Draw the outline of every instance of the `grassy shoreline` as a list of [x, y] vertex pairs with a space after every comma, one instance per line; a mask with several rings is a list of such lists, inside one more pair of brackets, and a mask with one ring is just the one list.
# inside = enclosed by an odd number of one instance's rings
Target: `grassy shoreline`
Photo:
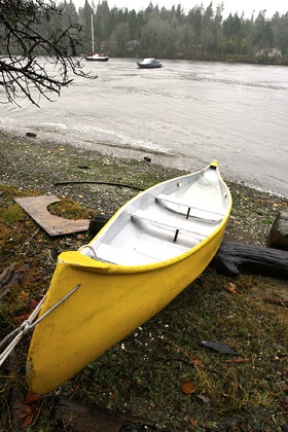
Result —
[[[278, 431], [288, 420], [288, 408], [286, 398], [288, 390], [287, 362], [288, 356], [288, 320], [285, 308], [265, 303], [265, 297], [288, 298], [287, 281], [242, 274], [235, 279], [216, 274], [210, 267], [170, 305], [85, 369], [56, 392], [40, 400], [26, 404], [25, 362], [29, 341], [29, 336], [21, 342], [10, 359], [1, 369], [0, 430], [13, 431], [27, 419], [28, 415], [21, 417], [14, 404], [38, 409], [26, 430], [43, 432], [71, 430], [68, 425], [55, 425], [54, 411], [61, 396], [80, 403], [96, 403], [114, 410], [130, 413], [155, 422], [154, 430], [176, 432], [195, 431]], [[57, 256], [62, 250], [79, 248], [89, 237], [89, 233], [50, 239], [15, 203], [12, 197], [36, 194], [54, 194], [63, 198], [61, 204], [52, 206], [51, 211], [66, 217], [91, 217], [98, 213], [113, 213], [138, 191], [128, 188], [84, 183], [78, 184], [71, 182], [100, 180], [106, 182], [128, 183], [143, 188], [180, 174], [179, 170], [171, 169], [140, 160], [119, 158], [89, 150], [7, 134], [0, 134], [0, 154], [2, 165], [0, 184], [1, 198], [0, 274], [12, 264], [17, 277], [3, 296], [0, 311], [0, 340], [29, 314], [48, 287]], [[265, 244], [268, 233], [278, 212], [288, 209], [287, 200], [251, 189], [233, 182], [228, 182], [233, 196], [233, 209], [226, 233], [226, 238], [255, 244]], [[225, 343], [240, 354], [235, 357], [208, 350], [200, 344], [201, 340]], [[61, 180], [72, 183], [64, 185], [54, 185]], [[15, 387], [18, 393], [15, 403]]]

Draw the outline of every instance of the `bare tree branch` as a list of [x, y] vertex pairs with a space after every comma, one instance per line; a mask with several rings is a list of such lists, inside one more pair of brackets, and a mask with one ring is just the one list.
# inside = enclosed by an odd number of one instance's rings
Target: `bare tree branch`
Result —
[[[4, 90], [5, 101], [0, 99], [2, 103], [12, 102], [17, 103], [18, 98], [27, 98], [38, 107], [41, 95], [50, 100], [50, 94], [60, 94], [62, 87], [66, 86], [72, 82], [71, 74], [93, 79], [98, 77], [83, 71], [81, 62], [75, 58], [76, 47], [81, 45], [83, 36], [81, 26], [70, 22], [66, 29], [61, 28], [53, 29], [49, 24], [51, 17], [62, 16], [62, 10], [50, 0], [0, 0], [0, 85]], [[43, 23], [46, 23], [46, 29], [49, 28], [49, 34], [43, 32]]]

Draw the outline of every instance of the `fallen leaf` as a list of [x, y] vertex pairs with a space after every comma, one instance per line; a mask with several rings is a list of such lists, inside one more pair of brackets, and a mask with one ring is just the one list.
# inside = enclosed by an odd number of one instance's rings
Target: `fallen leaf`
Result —
[[288, 301], [283, 299], [269, 298], [265, 298], [264, 301], [265, 302], [273, 304], [276, 304], [281, 306], [288, 307]]
[[230, 348], [227, 344], [223, 343], [214, 342], [204, 341], [200, 341], [200, 344], [208, 348], [210, 348], [218, 352], [225, 354], [235, 355], [239, 355], [237, 352]]
[[276, 207], [282, 207], [283, 205], [283, 204], [279, 202], [277, 203], [273, 203], [273, 206]]
[[37, 409], [35, 407], [35, 412], [33, 412], [25, 418], [22, 424], [22, 428], [25, 428], [32, 423], [37, 413]]
[[15, 410], [16, 418], [18, 419], [22, 419], [31, 414], [31, 407], [29, 405], [20, 403], [16, 408]]
[[18, 420], [22, 420], [22, 428], [24, 428], [31, 424], [36, 416], [38, 412], [38, 408], [29, 406], [30, 405], [24, 404], [20, 404], [16, 407], [15, 412], [15, 416]]
[[29, 302], [29, 306], [33, 311], [39, 303], [39, 300], [33, 299]]
[[78, 234], [76, 238], [78, 239], [76, 240], [85, 240], [85, 235], [81, 234]]
[[33, 402], [38, 401], [42, 399], [43, 399], [43, 395], [39, 395], [32, 393], [34, 392], [29, 391], [25, 399], [25, 403], [28, 404], [32, 403]]
[[14, 318], [15, 322], [19, 325], [21, 324], [26, 320], [27, 320], [29, 316], [28, 314], [25, 314], [18, 317], [16, 317]]
[[37, 395], [29, 391], [25, 399], [25, 403], [19, 403], [19, 404], [15, 409], [15, 416], [17, 419], [22, 421], [22, 428], [26, 428], [28, 426], [32, 423], [38, 412], [38, 408], [34, 406], [31, 406], [30, 403], [38, 401], [44, 398], [43, 397], [42, 395]]
[[190, 423], [193, 428], [196, 428], [197, 426], [197, 425], [194, 419], [190, 419]]
[[185, 382], [181, 384], [181, 389], [185, 394], [189, 395], [195, 392], [195, 388], [194, 384], [190, 381], [191, 382]]
[[192, 364], [196, 367], [199, 366], [204, 367], [205, 365], [203, 361], [201, 360], [199, 356], [195, 356], [192, 360]]
[[227, 283], [229, 284], [223, 286], [226, 290], [234, 294], [237, 294], [236, 286], [237, 285], [231, 282]]

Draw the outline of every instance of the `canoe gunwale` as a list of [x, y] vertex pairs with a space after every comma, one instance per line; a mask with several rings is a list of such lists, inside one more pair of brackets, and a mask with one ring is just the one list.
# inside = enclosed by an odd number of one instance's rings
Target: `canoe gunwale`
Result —
[[223, 228], [226, 225], [229, 215], [227, 214], [215, 231], [214, 231], [208, 236], [206, 238], [190, 249], [181, 254], [169, 259], [149, 264], [137, 265], [130, 265], [116, 264], [92, 258], [78, 251], [72, 251], [64, 252], [59, 255], [58, 262], [66, 265], [75, 266], [80, 266], [91, 272], [122, 274], [133, 273], [141, 273], [149, 271], [156, 271], [164, 267], [170, 266], [191, 256], [211, 241]]

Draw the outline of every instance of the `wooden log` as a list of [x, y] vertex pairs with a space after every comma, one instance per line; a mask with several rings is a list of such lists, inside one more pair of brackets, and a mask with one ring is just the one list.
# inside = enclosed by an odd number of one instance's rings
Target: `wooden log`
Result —
[[283, 250], [288, 251], [288, 212], [279, 212], [274, 222], [269, 234], [267, 241], [267, 246], [269, 247]]
[[226, 242], [222, 242], [222, 243], [211, 264], [218, 272], [231, 276], [236, 276], [242, 273], [246, 273], [259, 274], [264, 276], [268, 276], [276, 278], [288, 278], [288, 252], [286, 251], [269, 248], [262, 246], [257, 246], [234, 242]]
[[154, 422], [134, 417], [128, 414], [123, 414], [106, 409], [95, 404], [87, 405], [77, 403], [67, 399], [61, 398], [57, 406], [56, 413], [56, 421], [72, 430], [76, 432], [115, 432], [133, 430], [146, 430], [145, 426], [154, 428]]
[[96, 235], [101, 229], [109, 220], [112, 216], [112, 214], [101, 214], [96, 216], [95, 217], [95, 218], [91, 220], [90, 221], [89, 226], [89, 230], [92, 235]]

